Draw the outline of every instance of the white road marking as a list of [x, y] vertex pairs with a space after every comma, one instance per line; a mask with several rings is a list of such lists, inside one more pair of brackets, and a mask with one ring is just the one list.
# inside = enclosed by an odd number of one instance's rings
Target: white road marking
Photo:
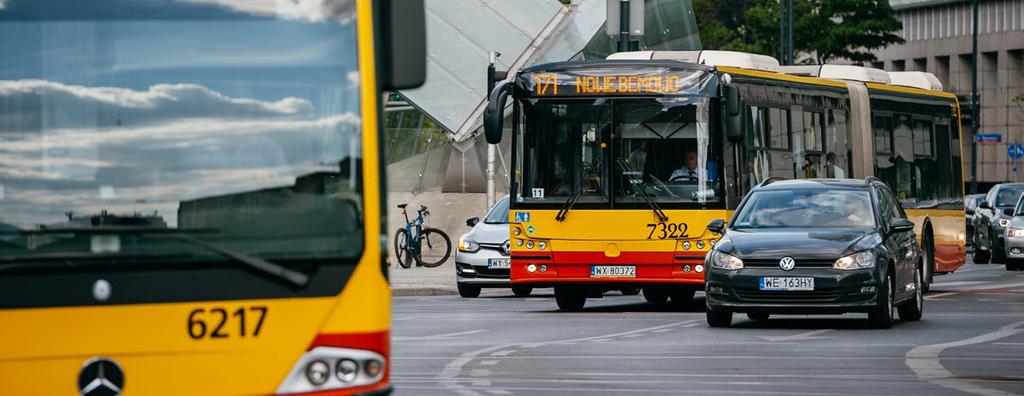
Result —
[[673, 330], [671, 329], [658, 329], [660, 330], [655, 330], [651, 332], [653, 333], [660, 333], [669, 332]]
[[488, 369], [472, 369], [470, 375], [473, 377], [488, 377], [490, 374], [490, 370]]
[[938, 283], [934, 283], [930, 286], [935, 287], [942, 287], [957, 286], [970, 285], [986, 283], [986, 281], [956, 281], [952, 282]]
[[515, 352], [515, 350], [510, 349], [508, 350], [498, 351], [491, 354], [491, 356], [500, 357], [504, 357], [509, 355]]
[[1008, 342], [1000, 342], [998, 343], [992, 343], [993, 345], [1012, 346], [1024, 346], [1024, 343]]
[[392, 337], [392, 341], [422, 341], [443, 339], [461, 336], [482, 333], [490, 331], [488, 330], [484, 330], [473, 330], [453, 333], [441, 334], [425, 336], [396, 336]]
[[481, 361], [480, 364], [482, 366], [493, 366], [499, 363], [499, 360], [483, 360], [485, 361]]
[[1002, 327], [995, 331], [963, 340], [937, 344], [919, 346], [912, 349], [905, 355], [905, 364], [911, 368], [918, 377], [933, 384], [967, 393], [988, 396], [995, 396], [1012, 395], [1010, 393], [995, 389], [986, 388], [974, 383], [957, 380], [954, 374], [941, 365], [939, 354], [945, 349], [990, 342], [1014, 335], [1024, 331], [1020, 326], [1024, 325], [1024, 321], [1019, 321]]
[[509, 395], [513, 393], [508, 391], [502, 390], [487, 390], [487, 392], [496, 395]]
[[817, 335], [822, 334], [829, 332], [834, 331], [834, 329], [821, 329], [819, 330], [811, 331], [803, 333], [787, 336], [758, 336], [758, 337], [767, 341], [777, 342], [778, 341], [796, 341], [814, 339], [825, 338], [827, 337], [817, 337]]
[[946, 293], [930, 294], [925, 296], [924, 298], [929, 300], [954, 295], [960, 293], [958, 292], [944, 292]]

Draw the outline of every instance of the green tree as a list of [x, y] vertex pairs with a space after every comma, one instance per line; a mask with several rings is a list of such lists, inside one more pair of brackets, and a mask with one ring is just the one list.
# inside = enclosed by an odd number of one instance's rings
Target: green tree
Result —
[[[856, 63], [864, 63], [877, 60], [870, 51], [905, 42], [895, 33], [902, 29], [902, 23], [897, 19], [894, 11], [886, 0], [794, 0], [794, 46], [799, 58], [804, 58], [813, 63], [825, 63], [832, 60], [846, 59]], [[779, 0], [694, 0], [694, 9], [697, 16], [703, 44], [706, 49], [718, 49], [750, 52], [778, 56], [780, 5]]]

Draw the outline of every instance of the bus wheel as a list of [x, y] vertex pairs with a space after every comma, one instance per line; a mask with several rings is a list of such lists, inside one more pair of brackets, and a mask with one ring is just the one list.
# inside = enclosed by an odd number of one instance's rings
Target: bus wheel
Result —
[[653, 303], [663, 303], [667, 301], [669, 297], [667, 293], [659, 289], [655, 288], [643, 288], [643, 295], [646, 301]]
[[554, 290], [556, 302], [560, 310], [565, 311], [581, 311], [585, 305], [586, 297], [586, 290], [578, 287], [564, 286], [556, 286]]
[[533, 287], [525, 286], [512, 286], [511, 289], [514, 295], [520, 297], [525, 297], [529, 296], [532, 292]]
[[929, 292], [931, 283], [933, 282], [934, 271], [935, 267], [934, 258], [934, 242], [932, 234], [929, 230], [925, 234], [923, 246], [923, 254], [924, 254], [921, 271], [923, 275], [921, 287], [921, 291], [925, 293]]

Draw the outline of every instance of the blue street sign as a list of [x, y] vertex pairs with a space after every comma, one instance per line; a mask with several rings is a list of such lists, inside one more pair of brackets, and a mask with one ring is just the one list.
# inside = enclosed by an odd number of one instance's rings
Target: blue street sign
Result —
[[997, 143], [1001, 142], [1001, 134], [975, 134], [975, 142], [982, 143]]
[[1009, 157], [1015, 161], [1024, 158], [1024, 145], [1018, 144], [1012, 144], [1008, 146], [1008, 153]]

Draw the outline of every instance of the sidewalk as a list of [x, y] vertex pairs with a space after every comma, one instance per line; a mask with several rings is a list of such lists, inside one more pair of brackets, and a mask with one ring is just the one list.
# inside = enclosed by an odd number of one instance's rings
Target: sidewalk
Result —
[[440, 266], [433, 268], [413, 267], [406, 269], [392, 263], [390, 270], [390, 280], [393, 296], [421, 296], [444, 295], [457, 295], [456, 278], [454, 267], [454, 259], [450, 259]]

